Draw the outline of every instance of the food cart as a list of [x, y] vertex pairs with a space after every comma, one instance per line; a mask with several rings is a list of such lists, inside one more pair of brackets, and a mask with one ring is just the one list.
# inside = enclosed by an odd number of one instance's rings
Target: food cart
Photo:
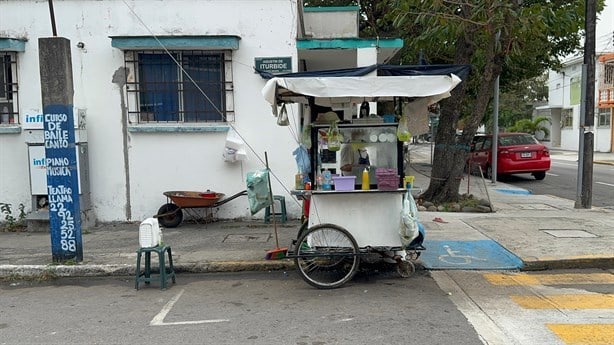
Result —
[[[308, 215], [286, 257], [294, 258], [298, 272], [309, 285], [324, 289], [340, 287], [351, 279], [358, 270], [361, 260], [370, 260], [374, 256], [397, 264], [401, 276], [409, 276], [414, 270], [413, 262], [424, 248], [421, 244], [404, 243], [400, 234], [401, 215], [408, 192], [404, 185], [403, 144], [398, 135], [400, 113], [403, 103], [411, 103], [425, 108], [450, 95], [450, 91], [461, 82], [460, 76], [468, 72], [468, 66], [376, 66], [362, 68], [277, 75], [268, 80], [262, 92], [276, 116], [287, 103], [299, 103], [300, 128], [311, 128], [309, 157], [311, 166], [309, 180], [316, 183], [310, 190], [295, 189], [292, 194], [310, 203]], [[391, 102], [396, 114], [380, 116], [363, 111], [369, 108], [368, 102]], [[331, 148], [331, 126], [341, 145], [349, 149], [351, 156], [359, 156], [348, 164], [342, 161], [342, 149], [336, 144]], [[320, 188], [322, 173], [338, 176], [333, 188]], [[394, 176], [395, 185], [381, 183], [378, 172], [385, 172], [388, 177]], [[353, 182], [351, 186], [340, 188], [345, 176]]]

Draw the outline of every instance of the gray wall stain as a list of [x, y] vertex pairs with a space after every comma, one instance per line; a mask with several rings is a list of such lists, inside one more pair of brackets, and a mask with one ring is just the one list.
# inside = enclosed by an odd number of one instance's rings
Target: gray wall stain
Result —
[[128, 221], [132, 220], [131, 213], [131, 195], [130, 178], [129, 157], [128, 140], [129, 142], [128, 131], [128, 119], [124, 88], [126, 81], [126, 77], [130, 71], [125, 67], [119, 67], [114, 73], [112, 79], [112, 83], [117, 84], [120, 95], [121, 114], [121, 120], [123, 144], [123, 156], [125, 175], [125, 186], [126, 192], [125, 196], [126, 200], [125, 209], [125, 216]]

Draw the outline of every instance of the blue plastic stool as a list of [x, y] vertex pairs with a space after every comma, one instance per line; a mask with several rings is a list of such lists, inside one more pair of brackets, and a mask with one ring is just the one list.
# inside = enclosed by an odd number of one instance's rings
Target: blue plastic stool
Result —
[[286, 208], [285, 197], [280, 195], [274, 195], [273, 198], [273, 202], [275, 202], [275, 200], [279, 201], [280, 207], [280, 209], [276, 209], [276, 211], [281, 210], [279, 211], [281, 212], [275, 212], [274, 216], [271, 213], [271, 206], [266, 207], [265, 212], [264, 222], [268, 224], [271, 220], [272, 215], [273, 216], [278, 217], [282, 223], [288, 222], [287, 221], [287, 217]]
[[[146, 247], [138, 248], [137, 255], [136, 273], [135, 282], [135, 289], [138, 290], [140, 281], [148, 284], [153, 281], [160, 281], [160, 289], [163, 290], [167, 288], [167, 282], [170, 278], [174, 284], [176, 281], [176, 275], [174, 270], [171, 247], [164, 245], [166, 246]], [[151, 253], [154, 252], [158, 254], [158, 258], [159, 268], [157, 277], [152, 277], [151, 262]], [[145, 258], [144, 269], [141, 273], [141, 262], [142, 254], [144, 254]], [[166, 256], [168, 256], [168, 267], [166, 267]]]

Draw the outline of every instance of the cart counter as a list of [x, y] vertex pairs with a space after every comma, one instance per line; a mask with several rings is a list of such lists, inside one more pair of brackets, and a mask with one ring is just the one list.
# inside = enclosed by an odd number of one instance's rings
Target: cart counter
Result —
[[310, 190], [306, 191], [294, 191], [293, 194], [297, 195], [310, 196], [309, 227], [327, 223], [339, 225], [349, 231], [355, 239], [359, 247], [401, 247], [399, 233], [403, 196], [408, 189], [401, 188], [393, 190], [381, 190], [375, 189], [367, 190], [333, 191]]

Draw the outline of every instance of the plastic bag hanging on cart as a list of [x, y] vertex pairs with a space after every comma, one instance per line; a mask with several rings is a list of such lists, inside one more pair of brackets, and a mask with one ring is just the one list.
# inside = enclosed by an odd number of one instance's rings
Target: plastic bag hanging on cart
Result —
[[397, 129], [397, 137], [399, 141], [406, 142], [411, 138], [411, 134], [409, 130], [409, 122], [408, 118], [406, 114], [403, 114], [399, 120], [398, 126]]
[[277, 121], [277, 125], [282, 126], [287, 126], [289, 125], [289, 121], [287, 112], [286, 107], [286, 103], [282, 104], [278, 117]]
[[339, 151], [341, 147], [341, 143], [343, 139], [341, 134], [340, 133], [337, 125], [337, 121], [334, 121], [329, 128], [327, 135], [327, 147], [329, 151]]
[[307, 149], [304, 145], [300, 145], [298, 148], [293, 151], [293, 155], [295, 156], [295, 160], [297, 164], [297, 168], [298, 172], [304, 175], [308, 175], [311, 171], [311, 164], [309, 156]]
[[412, 195], [408, 189], [404, 198], [403, 202], [403, 206], [401, 212], [401, 218], [399, 230], [399, 234], [401, 239], [401, 242], [404, 247], [408, 247], [414, 240], [419, 237], [420, 233], [420, 226], [418, 216], [418, 212], [417, 207]]
[[254, 172], [248, 172], [246, 180], [247, 190], [247, 195], [250, 207], [250, 211], [252, 215], [256, 214], [259, 211], [271, 205], [272, 201], [270, 196], [269, 187], [269, 171], [265, 169]]

